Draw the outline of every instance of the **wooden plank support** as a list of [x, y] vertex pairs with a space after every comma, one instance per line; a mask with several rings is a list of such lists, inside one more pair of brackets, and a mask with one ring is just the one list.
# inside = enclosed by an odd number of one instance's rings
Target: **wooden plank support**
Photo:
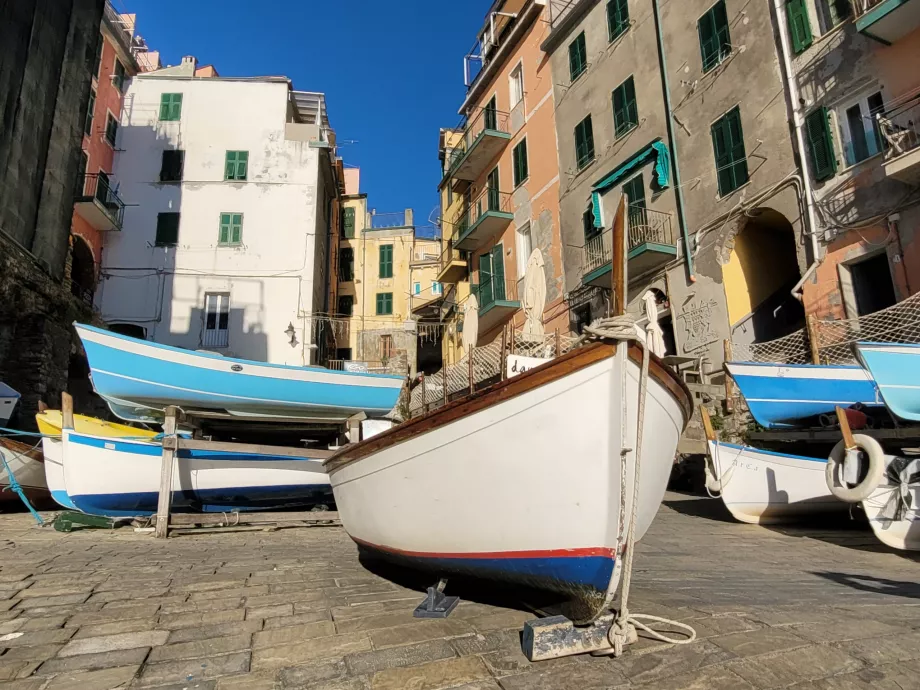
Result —
[[840, 428], [841, 433], [845, 444], [846, 450], [855, 450], [857, 446], [850, 427], [849, 422], [844, 409], [838, 406], [836, 409], [836, 413]]
[[[533, 662], [608, 650], [612, 648], [608, 638], [608, 633], [615, 619], [615, 614], [611, 613], [599, 618], [587, 626], [576, 627], [569, 619], [563, 616], [556, 616], [530, 621], [524, 624], [522, 643], [522, 648], [527, 659]], [[628, 644], [636, 642], [638, 637], [629, 639]]]
[[707, 409], [704, 405], [700, 404], [700, 410], [703, 426], [707, 441], [716, 441], [717, 439], [715, 432], [712, 425], [710, 416]]
[[[177, 448], [184, 450], [206, 450], [210, 451], [259, 454], [274, 454], [278, 455], [323, 460], [333, 455], [335, 451], [320, 449], [311, 449], [251, 444], [230, 443], [209, 441], [197, 439], [177, 438]], [[348, 422], [360, 424], [360, 420], [352, 417]]]
[[68, 393], [64, 392], [62, 394], [62, 424], [65, 429], [74, 429], [73, 399]]
[[555, 357], [558, 357], [562, 355], [561, 336], [560, 331], [557, 327], [554, 331], [554, 339]]
[[178, 407], [170, 406], [165, 411], [164, 431], [161, 472], [155, 530], [156, 538], [167, 538], [172, 495], [173, 472], [177, 457], [178, 445], [178, 438], [176, 434], [178, 418], [181, 413]]
[[809, 314], [806, 318], [806, 323], [809, 343], [812, 361], [813, 364], [818, 365], [820, 364], [820, 353], [818, 340], [816, 319], [814, 314]]

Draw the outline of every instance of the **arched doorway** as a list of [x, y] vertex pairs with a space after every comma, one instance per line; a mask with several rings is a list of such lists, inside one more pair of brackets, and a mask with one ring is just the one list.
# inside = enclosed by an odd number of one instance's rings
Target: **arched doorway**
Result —
[[734, 238], [734, 244], [728, 263], [723, 266], [723, 276], [733, 341], [739, 344], [765, 342], [791, 333], [804, 325], [804, 310], [800, 302], [790, 293], [801, 278], [797, 256], [795, 233], [789, 221], [780, 213], [771, 208], [751, 210], [745, 225]]
[[91, 249], [86, 241], [78, 235], [74, 235], [72, 248], [71, 279], [71, 293], [89, 306], [92, 306], [96, 282], [94, 257]]

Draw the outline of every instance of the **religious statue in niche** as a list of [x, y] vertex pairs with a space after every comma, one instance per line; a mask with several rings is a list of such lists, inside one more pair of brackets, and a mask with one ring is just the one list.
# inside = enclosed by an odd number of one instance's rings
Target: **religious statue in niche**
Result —
[[691, 353], [719, 340], [719, 338], [712, 325], [717, 312], [718, 303], [713, 299], [701, 299], [692, 301], [686, 305], [678, 315], [678, 319], [683, 329], [683, 348], [685, 353]]

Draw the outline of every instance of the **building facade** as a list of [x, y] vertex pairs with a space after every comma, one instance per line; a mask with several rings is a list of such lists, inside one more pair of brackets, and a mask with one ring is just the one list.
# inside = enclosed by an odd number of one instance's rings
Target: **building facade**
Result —
[[[322, 359], [322, 346], [312, 327], [312, 314], [327, 311], [331, 219], [339, 190], [335, 175], [334, 140], [322, 94], [296, 91], [285, 77], [227, 78], [200, 75], [195, 58], [184, 58], [181, 65], [139, 75], [128, 82], [124, 108], [118, 130], [115, 176], [126, 205], [123, 231], [108, 236], [97, 300], [104, 320], [114, 330], [176, 347], [211, 350], [247, 359], [287, 365], [308, 365]], [[229, 111], [223, 106], [230, 101], [239, 105]]]

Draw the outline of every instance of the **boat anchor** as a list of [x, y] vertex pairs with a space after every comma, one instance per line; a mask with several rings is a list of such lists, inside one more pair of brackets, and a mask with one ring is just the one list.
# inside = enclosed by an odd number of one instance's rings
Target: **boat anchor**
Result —
[[447, 583], [447, 579], [442, 578], [436, 587], [427, 587], [427, 598], [414, 610], [413, 616], [417, 618], [447, 618], [459, 602], [459, 596], [447, 596], [443, 594], [445, 588]]

